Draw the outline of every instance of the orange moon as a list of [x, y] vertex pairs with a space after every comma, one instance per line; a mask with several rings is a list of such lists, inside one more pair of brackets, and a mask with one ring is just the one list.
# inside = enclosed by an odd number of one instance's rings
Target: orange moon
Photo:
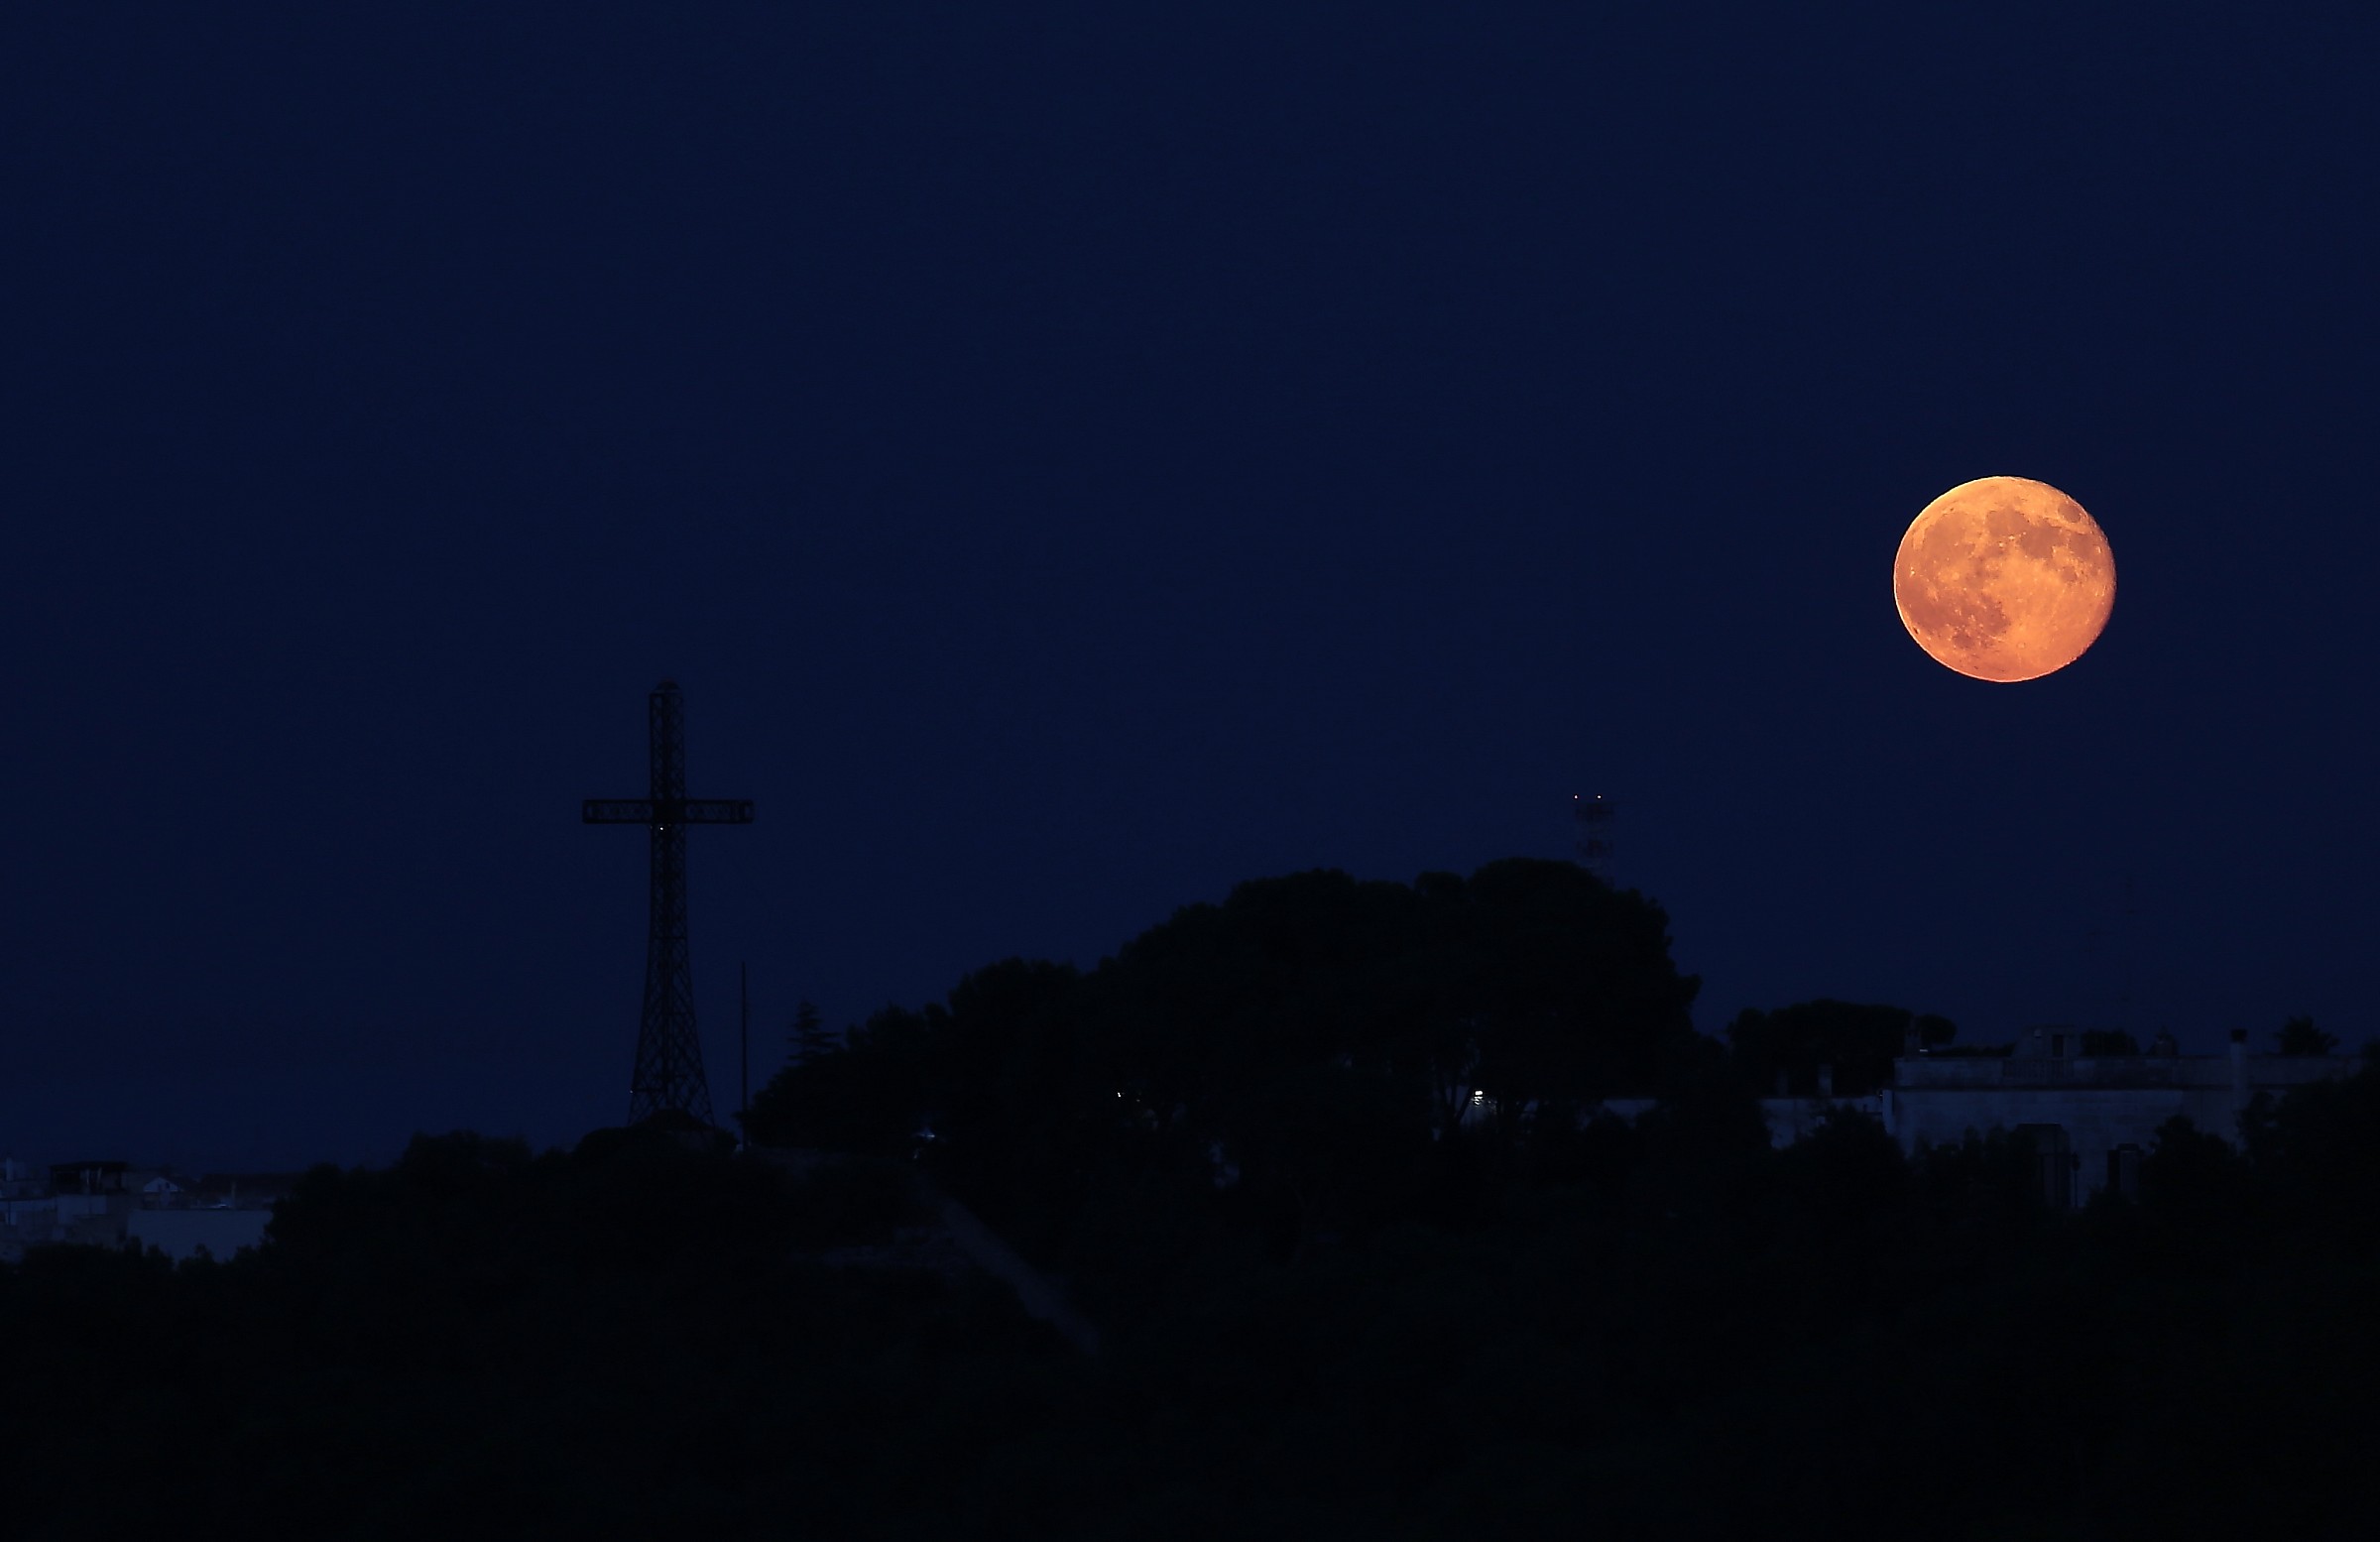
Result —
[[2097, 640], [2111, 612], [2116, 578], [2111, 549], [2100, 528], [2075, 500], [2051, 485], [2018, 477], [1996, 476], [1964, 483], [1939, 496], [1916, 517], [1901, 540], [1892, 573], [1896, 607], [1911, 637], [1937, 661], [1962, 674], [1988, 681], [2013, 682], [2039, 678], [2073, 663]]

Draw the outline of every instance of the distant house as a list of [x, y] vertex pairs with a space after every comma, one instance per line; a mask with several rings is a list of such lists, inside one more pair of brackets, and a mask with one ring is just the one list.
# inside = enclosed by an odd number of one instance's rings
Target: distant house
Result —
[[25, 1246], [35, 1242], [48, 1240], [57, 1231], [57, 1201], [46, 1175], [37, 1175], [36, 1168], [12, 1157], [0, 1161], [0, 1262], [20, 1257]]
[[[1996, 1130], [2029, 1135], [2034, 1145], [2044, 1199], [2055, 1208], [2077, 1208], [2104, 1188], [2126, 1195], [2137, 1193], [2140, 1166], [2162, 1126], [2177, 1117], [2238, 1145], [2240, 1117], [2259, 1094], [2277, 1098], [2295, 1088], [2351, 1074], [2362, 1065], [2358, 1056], [2250, 1055], [2244, 1032], [2234, 1031], [2227, 1056], [2183, 1056], [2165, 1034], [2147, 1054], [2083, 1056], [2082, 1032], [2036, 1029], [2006, 1054], [1933, 1054], [1915, 1049], [1895, 1060], [1891, 1086], [1862, 1096], [1836, 1098], [1830, 1069], [1821, 1067], [1817, 1096], [1759, 1099], [1772, 1145], [1782, 1148], [1810, 1135], [1832, 1115], [1848, 1112], [1873, 1118], [1909, 1153]], [[1633, 1124], [1658, 1102], [1649, 1098], [1607, 1099], [1588, 1112]], [[1465, 1112], [1466, 1125], [1492, 1116], [1494, 1101], [1481, 1092]]]
[[10, 1240], [20, 1247], [54, 1241], [107, 1245], [122, 1241], [121, 1218], [134, 1201], [126, 1191], [127, 1162], [92, 1159], [51, 1164], [44, 1195], [9, 1201]]
[[26, 1247], [61, 1243], [116, 1246], [129, 1243], [158, 1247], [177, 1260], [204, 1252], [219, 1259], [259, 1243], [272, 1218], [271, 1205], [296, 1185], [296, 1174], [225, 1174], [194, 1181], [161, 1169], [133, 1168], [126, 1162], [90, 1160], [54, 1164], [45, 1171], [10, 1158], [0, 1166], [0, 1261], [21, 1257]]
[[2113, 1056], [2081, 1056], [2079, 1035], [2037, 1030], [2006, 1057], [1960, 1057], [1914, 1054], [1896, 1060], [1894, 1084], [1883, 1096], [1882, 1123], [1906, 1149], [1959, 1142], [1967, 1135], [1996, 1129], [2030, 1134], [2037, 1150], [2044, 1196], [2056, 1208], [2076, 1207], [2103, 1188], [2133, 1194], [2141, 1162], [2161, 1126], [2177, 1116], [2237, 1145], [2240, 1116], [2259, 1093], [2278, 1097], [2297, 1087], [2353, 1073], [2361, 1062], [2352, 1056], [2260, 1056], [2248, 1054], [2245, 1031], [2234, 1031], [2226, 1056], [2188, 1056], [2169, 1052]]

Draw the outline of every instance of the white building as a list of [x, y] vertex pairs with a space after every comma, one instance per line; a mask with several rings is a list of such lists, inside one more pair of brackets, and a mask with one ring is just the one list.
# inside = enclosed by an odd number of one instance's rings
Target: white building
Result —
[[[2080, 1033], [2035, 1030], [2008, 1055], [1911, 1053], [1895, 1060], [1892, 1086], [1875, 1093], [1840, 1099], [1831, 1095], [1832, 1073], [1821, 1068], [1819, 1096], [1760, 1099], [1772, 1145], [1787, 1146], [1813, 1133], [1830, 1114], [1849, 1111], [1875, 1119], [1912, 1156], [1923, 1146], [1946, 1146], [1996, 1130], [2029, 1135], [2038, 1154], [2044, 1198], [2055, 1208], [2077, 1208], [2104, 1187], [2129, 1195], [2137, 1192], [2140, 1163], [2155, 1143], [2157, 1130], [2176, 1116], [2238, 1146], [2240, 1117], [2260, 1093], [2277, 1099], [2298, 1087], [2354, 1073], [2360, 1057], [2249, 1055], [2244, 1032], [2234, 1032], [2227, 1056], [2182, 1056], [2161, 1037], [2162, 1053], [2082, 1057]], [[1607, 1099], [1597, 1110], [1633, 1124], [1657, 1099]], [[1471, 1114], [1486, 1115], [1492, 1104], [1481, 1094]]]
[[2243, 1032], [2234, 1031], [2228, 1056], [2142, 1055], [2083, 1057], [2067, 1052], [2080, 1036], [2036, 1032], [2009, 1057], [1913, 1054], [1895, 1061], [1894, 1086], [1882, 1095], [1881, 1121], [1906, 1151], [1924, 1144], [1945, 1145], [1996, 1129], [2031, 1134], [2042, 1162], [2045, 1197], [2058, 1208], [2078, 1206], [2103, 1187], [2134, 1193], [2141, 1158], [2154, 1144], [2157, 1128], [2177, 1116], [2237, 1145], [2239, 1118], [2259, 1093], [2278, 1098], [2297, 1087], [2353, 1073], [2362, 1064], [2357, 1056], [2250, 1056]]
[[0, 1262], [19, 1259], [28, 1247], [54, 1244], [157, 1246], [178, 1261], [203, 1251], [219, 1260], [260, 1242], [272, 1218], [271, 1201], [287, 1191], [290, 1180], [274, 1175], [248, 1175], [244, 1203], [242, 1180], [234, 1175], [199, 1187], [165, 1171], [132, 1168], [122, 1161], [82, 1161], [52, 1165], [46, 1171], [11, 1158], [0, 1164]]

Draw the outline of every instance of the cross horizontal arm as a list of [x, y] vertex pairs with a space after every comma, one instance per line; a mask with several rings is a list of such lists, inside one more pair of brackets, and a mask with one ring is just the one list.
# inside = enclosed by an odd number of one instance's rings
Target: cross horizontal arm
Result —
[[582, 802], [582, 822], [590, 824], [748, 824], [755, 821], [753, 800], [731, 799], [691, 799], [673, 804], [649, 798], [636, 799], [587, 799]]

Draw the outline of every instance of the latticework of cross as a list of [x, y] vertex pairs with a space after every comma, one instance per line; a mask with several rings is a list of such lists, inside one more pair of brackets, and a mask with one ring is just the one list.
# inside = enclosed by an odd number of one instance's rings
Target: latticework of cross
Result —
[[651, 789], [645, 798], [583, 800], [582, 821], [589, 824], [642, 824], [650, 829], [651, 873], [649, 943], [642, 1018], [633, 1078], [629, 1122], [636, 1125], [664, 1112], [681, 1112], [707, 1127], [714, 1123], [696, 1025], [687, 935], [685, 830], [694, 824], [748, 824], [754, 821], [754, 803], [743, 799], [693, 799], [686, 796], [682, 698], [674, 681], [662, 681], [649, 696]]

